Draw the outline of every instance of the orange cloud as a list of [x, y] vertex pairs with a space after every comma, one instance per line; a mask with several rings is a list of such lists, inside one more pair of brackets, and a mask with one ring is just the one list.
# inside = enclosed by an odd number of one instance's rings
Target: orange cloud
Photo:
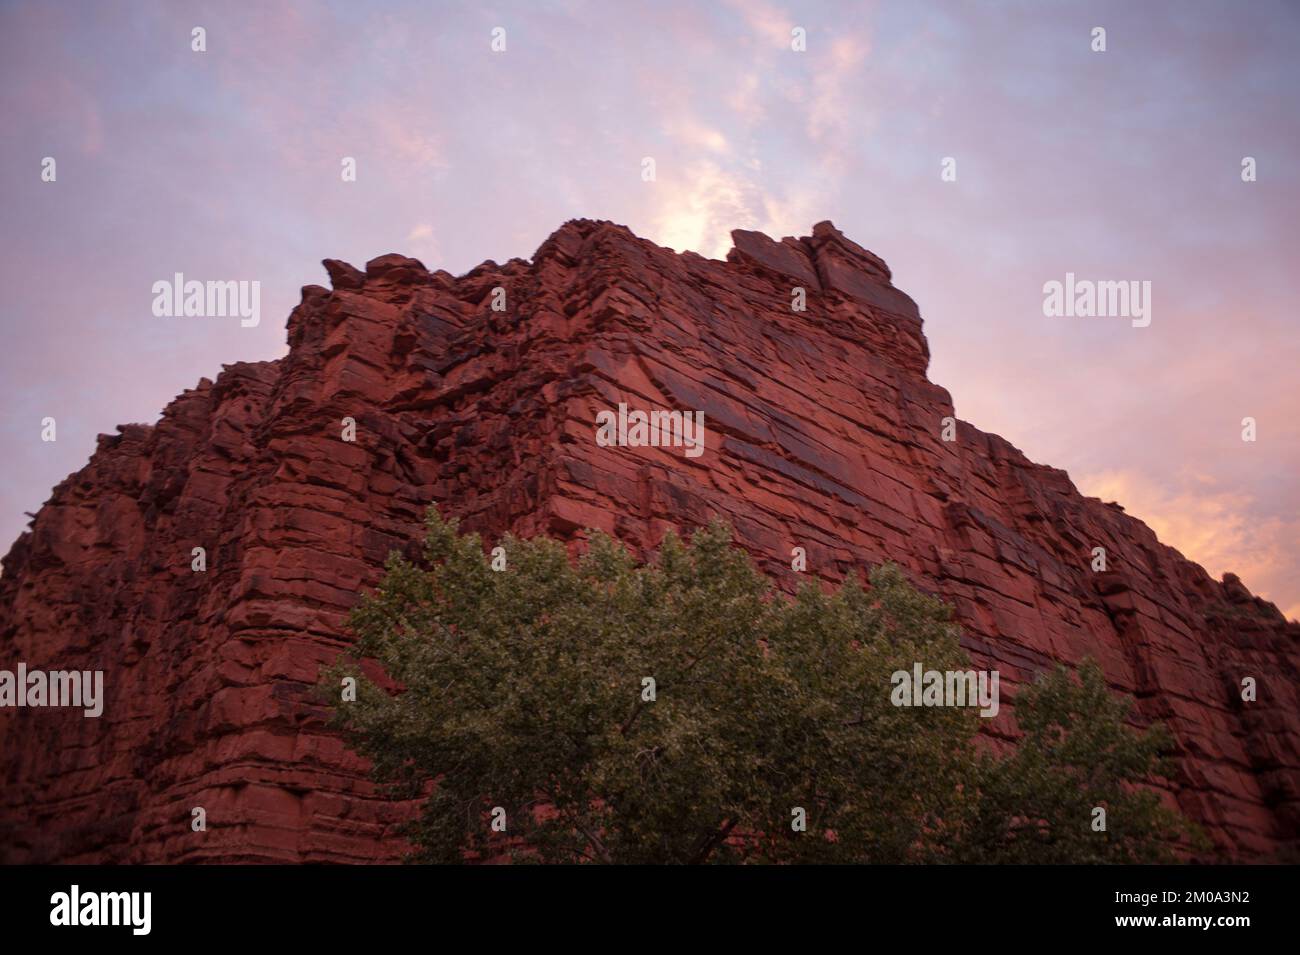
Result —
[[1255, 499], [1247, 492], [1223, 488], [1214, 478], [1198, 474], [1182, 474], [1175, 486], [1163, 484], [1142, 473], [1130, 470], [1110, 470], [1083, 476], [1076, 482], [1083, 493], [1122, 504], [1127, 512], [1147, 523], [1163, 541], [1206, 568], [1216, 579], [1226, 572], [1235, 572], [1252, 592], [1278, 604], [1289, 619], [1300, 619], [1300, 596], [1294, 579], [1292, 551], [1300, 535], [1300, 518], [1258, 517]]

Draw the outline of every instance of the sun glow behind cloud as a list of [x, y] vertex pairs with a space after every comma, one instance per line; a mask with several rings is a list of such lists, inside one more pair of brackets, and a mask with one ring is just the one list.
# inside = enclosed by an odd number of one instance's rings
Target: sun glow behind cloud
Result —
[[[381, 16], [349, 5], [287, 0], [262, 4], [3, 6], [0, 19], [0, 100], [10, 128], [0, 147], [6, 183], [32, 183], [5, 195], [5, 348], [0, 371], [13, 396], [0, 423], [0, 445], [16, 477], [0, 489], [0, 548], [14, 538], [53, 485], [84, 463], [99, 433], [122, 421], [144, 421], [220, 363], [283, 355], [283, 325], [302, 285], [322, 281], [321, 257], [363, 261], [393, 250], [460, 274], [489, 257], [528, 256], [565, 218], [610, 218], [665, 246], [724, 258], [736, 227], [797, 236], [827, 217], [890, 263], [899, 286], [919, 302], [933, 354], [932, 378], [950, 389], [962, 417], [1079, 476], [1086, 492], [1117, 499], [1187, 555], [1300, 613], [1300, 491], [1300, 406], [1293, 383], [1300, 350], [1294, 315], [1300, 182], [1289, 158], [1300, 138], [1300, 91], [1292, 36], [1266, 26], [1295, 14], [1267, 1], [1179, 17], [1180, 3], [1102, 4], [1115, 46], [1102, 58], [1087, 52], [1087, 24], [1061, 5], [854, 4], [758, 2], [622, 4], [390, 4]], [[148, 313], [150, 282], [173, 270], [262, 280], [264, 322], [255, 330], [155, 324]], [[1151, 329], [1043, 319], [1039, 288], [1067, 270], [1154, 280], [1156, 311]], [[34, 147], [60, 155], [58, 190], [45, 189], [32, 176]], [[30, 423], [49, 413], [61, 422], [58, 445], [32, 446]], [[74, 263], [93, 294], [48, 278], [50, 263]], [[1246, 453], [1234, 431], [1243, 414], [1259, 416], [1262, 439]], [[197, 16], [208, 26], [211, 52], [196, 59], [186, 41]], [[1261, 181], [1245, 187], [1236, 172], [1246, 150], [1260, 157]], [[488, 52], [489, 30], [503, 21], [511, 33], [508, 53]], [[357, 157], [358, 181], [339, 184], [340, 157]], [[943, 156], [958, 158], [958, 181], [940, 182]], [[790, 50], [795, 25], [807, 30], [807, 52]], [[656, 181], [640, 179], [644, 156], [656, 158]]]

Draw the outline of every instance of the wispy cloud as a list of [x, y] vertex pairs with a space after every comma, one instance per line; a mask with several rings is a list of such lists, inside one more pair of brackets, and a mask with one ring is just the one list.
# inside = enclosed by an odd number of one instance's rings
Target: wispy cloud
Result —
[[[98, 431], [154, 418], [165, 402], [224, 362], [278, 357], [285, 338], [274, 320], [248, 330], [149, 321], [148, 287], [167, 274], [262, 279], [264, 317], [287, 314], [325, 256], [360, 262], [393, 250], [459, 274], [485, 259], [529, 255], [558, 224], [576, 215], [613, 219], [664, 245], [722, 257], [735, 227], [796, 236], [826, 217], [885, 258], [924, 313], [936, 380], [950, 389], [962, 416], [1073, 474], [1100, 475], [1092, 492], [1116, 498], [1190, 555], [1300, 613], [1300, 490], [1300, 398], [1294, 385], [1300, 339], [1294, 332], [1300, 179], [1290, 158], [1300, 137], [1300, 85], [1294, 53], [1295, 11], [1285, 3], [1204, 4], [1185, 17], [1182, 2], [1098, 2], [1115, 42], [1104, 57], [1088, 52], [1088, 28], [1066, 4], [979, 5], [735, 0], [731, 2], [439, 4], [401, 0], [383, 6], [277, 0], [255, 4], [0, 4], [1, 283], [5, 291], [0, 375], [14, 394], [0, 418], [0, 455], [16, 464], [0, 493], [0, 537], [12, 540], [51, 487], [86, 460]], [[1089, 277], [1153, 280], [1156, 308], [1151, 328], [1043, 319], [1039, 289], [1068, 269]], [[32, 445], [33, 423], [48, 413], [60, 418], [59, 443]], [[1235, 430], [1243, 414], [1259, 417], [1260, 442], [1244, 447]], [[1246, 186], [1236, 175], [1243, 154], [1259, 158], [1260, 181]], [[58, 185], [38, 181], [42, 156], [59, 159]], [[208, 52], [192, 53], [188, 39], [196, 22], [208, 28]], [[509, 52], [492, 54], [488, 30], [507, 27]], [[958, 181], [939, 180], [941, 157], [957, 158]], [[357, 158], [357, 182], [340, 181], [341, 157]], [[658, 181], [642, 182], [639, 162], [655, 156]], [[791, 50], [792, 27], [807, 30], [807, 51]]]
[[1300, 601], [1286, 603], [1295, 597], [1295, 546], [1300, 537], [1300, 515], [1288, 517], [1271, 514], [1249, 492], [1221, 486], [1212, 475], [1179, 473], [1176, 484], [1161, 483], [1150, 475], [1129, 470], [1110, 470], [1082, 476], [1076, 484], [1084, 494], [1122, 503], [1128, 513], [1146, 522], [1161, 540], [1203, 566], [1217, 579], [1227, 572], [1235, 573], [1257, 594], [1280, 604], [1288, 619], [1300, 619]]

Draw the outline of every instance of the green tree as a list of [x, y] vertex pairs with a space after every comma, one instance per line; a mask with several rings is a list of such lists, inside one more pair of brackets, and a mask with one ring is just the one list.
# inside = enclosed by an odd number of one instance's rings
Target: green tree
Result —
[[1167, 776], [1173, 768], [1164, 755], [1172, 740], [1160, 724], [1138, 734], [1127, 725], [1132, 701], [1109, 693], [1100, 666], [1086, 660], [1076, 676], [1060, 664], [1025, 690], [1015, 703], [1016, 722], [1024, 735], [1012, 751], [1000, 758], [981, 757], [971, 787], [978, 798], [971, 800], [958, 855], [961, 861], [1007, 863], [1130, 863], [1175, 861], [1173, 836], [1185, 836], [1191, 849], [1205, 850], [1209, 846], [1203, 835], [1162, 804], [1156, 792], [1136, 784], [1154, 775]]
[[[597, 532], [576, 564], [556, 541], [505, 538], [506, 569], [494, 571], [479, 539], [429, 510], [424, 567], [391, 555], [382, 585], [353, 612], [356, 646], [325, 679], [332, 700], [344, 675], [358, 679], [357, 699], [337, 704], [336, 722], [394, 796], [424, 800], [408, 831], [418, 861], [453, 862], [509, 852], [522, 861], [612, 863], [1046, 861], [1117, 856], [1093, 843], [1122, 841], [1139, 855], [1155, 851], [1173, 833], [1171, 818], [1128, 789], [1152, 770], [1160, 738], [1133, 734], [1091, 670], [1079, 687], [1060, 674], [1023, 696], [1026, 744], [1007, 757], [991, 757], [974, 744], [980, 718], [968, 707], [899, 708], [890, 703], [891, 674], [921, 661], [928, 670], [967, 670], [949, 608], [912, 588], [895, 566], [877, 568], [866, 590], [852, 577], [834, 591], [810, 582], [791, 600], [775, 590], [719, 523], [695, 533], [688, 544], [669, 534], [654, 562], [640, 565], [620, 544]], [[1108, 833], [1093, 833], [1089, 811], [1099, 798], [1111, 807]], [[363, 675], [358, 657], [380, 664], [396, 689], [385, 689]], [[490, 826], [497, 807], [505, 813], [504, 833]]]

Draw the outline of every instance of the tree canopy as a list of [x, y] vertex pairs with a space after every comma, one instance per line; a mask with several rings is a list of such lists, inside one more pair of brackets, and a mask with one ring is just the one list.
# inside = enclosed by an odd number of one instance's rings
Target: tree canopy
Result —
[[[949, 607], [915, 589], [893, 564], [875, 568], [865, 588], [854, 576], [835, 589], [811, 580], [790, 599], [757, 570], [722, 523], [698, 530], [687, 543], [669, 533], [654, 560], [640, 564], [622, 545], [597, 531], [577, 561], [555, 540], [505, 538], [490, 557], [480, 540], [430, 509], [423, 562], [390, 556], [382, 583], [352, 614], [357, 645], [325, 679], [339, 726], [393, 795], [423, 800], [408, 832], [418, 862], [457, 862], [509, 854], [519, 861], [624, 863], [821, 862], [1128, 862], [1166, 859], [1185, 824], [1141, 784], [1164, 769], [1159, 757], [1168, 740], [1159, 727], [1140, 732], [1127, 725], [1127, 700], [1111, 695], [1097, 666], [1054, 670], [1018, 693], [1013, 710], [1023, 738], [1005, 754], [977, 744], [980, 716], [971, 706], [896, 706], [890, 677], [919, 663], [927, 670], [968, 671]], [[373, 658], [396, 688], [386, 689], [364, 676], [358, 658]], [[355, 679], [354, 697], [339, 691]]]

